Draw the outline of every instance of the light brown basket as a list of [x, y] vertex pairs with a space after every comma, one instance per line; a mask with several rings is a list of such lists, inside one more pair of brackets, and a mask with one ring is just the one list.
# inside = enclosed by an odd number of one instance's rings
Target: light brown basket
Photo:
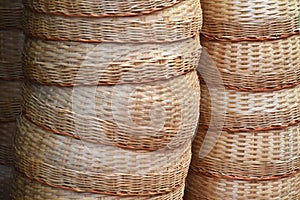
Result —
[[24, 36], [21, 30], [0, 30], [0, 79], [3, 80], [11, 80], [22, 79], [22, 54]]
[[[193, 148], [192, 167], [198, 171], [203, 171], [218, 175], [228, 175], [243, 178], [263, 178], [283, 175], [288, 174], [300, 169], [300, 124], [280, 130], [265, 131], [259, 132], [242, 132], [232, 133], [225, 131], [223, 131], [216, 141], [215, 135], [206, 134], [206, 129], [200, 127], [193, 144]], [[208, 155], [202, 158], [200, 153], [201, 147], [210, 151], [208, 144], [214, 144], [215, 141], [216, 143], [211, 150]]]
[[217, 178], [195, 173], [196, 172], [190, 172], [187, 184], [187, 188], [184, 199], [189, 200], [221, 200], [246, 200], [264, 200], [268, 199], [277, 200], [296, 200], [300, 199], [300, 173], [283, 178], [265, 181], [247, 181], [227, 179], [219, 179]]
[[21, 25], [23, 9], [23, 6], [20, 0], [11, 0], [13, 1], [7, 0], [2, 0], [0, 3], [0, 30], [7, 29], [21, 29], [22, 25]]
[[269, 38], [293, 33], [299, 29], [299, 0], [267, 0], [269, 1], [261, 0], [252, 1], [246, 0], [229, 0], [225, 1], [221, 0], [201, 0], [204, 22], [202, 32], [205, 35], [216, 38], [230, 39], [241, 38], [261, 38], [265, 37]]
[[0, 165], [0, 198], [1, 200], [5, 200], [10, 199], [11, 190], [12, 176], [12, 167], [3, 165]]
[[7, 122], [5, 123], [0, 123], [0, 165], [3, 164], [9, 165], [13, 164], [13, 149], [12, 145], [13, 141], [13, 135], [15, 134], [16, 126], [15, 122]]
[[49, 200], [53, 199], [54, 200], [61, 199], [76, 200], [80, 199], [85, 200], [91, 200], [95, 199], [100, 200], [120, 200], [118, 199], [127, 200], [137, 200], [135, 199], [144, 200], [182, 200], [184, 191], [184, 185], [182, 185], [173, 191], [169, 193], [151, 196], [126, 197], [118, 196], [113, 196], [97, 194], [87, 193], [81, 193], [68, 190], [65, 190], [45, 185], [28, 179], [18, 173], [15, 177], [14, 181], [13, 200]]
[[150, 150], [155, 150], [167, 146], [171, 148], [176, 148], [184, 143], [191, 140], [194, 135], [198, 122], [199, 113], [200, 91], [198, 79], [196, 72], [192, 72], [185, 75], [164, 81], [160, 81], [143, 84], [129, 84], [112, 86], [64, 87], [45, 86], [41, 85], [27, 83], [24, 90], [24, 96], [23, 107], [26, 117], [36, 124], [44, 128], [63, 135], [67, 135], [87, 141], [105, 144], [111, 144], [127, 148]]
[[64, 40], [90, 42], [142, 42], [146, 43], [157, 42], [164, 42], [180, 40], [192, 37], [199, 33], [202, 23], [200, 0], [186, 0], [174, 6], [148, 15], [128, 17], [111, 17], [101, 18], [79, 17], [68, 17], [40, 14], [27, 10], [25, 12], [25, 17], [24, 30], [27, 35], [42, 38], [46, 38], [52, 40]]
[[[268, 130], [279, 129], [298, 123], [300, 120], [300, 84], [294, 87], [265, 92], [248, 92], [235, 90], [226, 88], [225, 91], [220, 91], [217, 87], [211, 86], [209, 91], [204, 84], [201, 84], [201, 112], [200, 116], [202, 125], [208, 126], [210, 122], [211, 112], [213, 108], [216, 112], [226, 106], [224, 130], [235, 132], [238, 131], [251, 131], [256, 130], [264, 131]], [[215, 98], [211, 99], [209, 93], [209, 92], [213, 92]]]
[[107, 1], [103, 0], [99, 1], [95, 0], [80, 0], [75, 3], [71, 0], [65, 0], [61, 1], [57, 0], [50, 1], [42, 0], [25, 0], [24, 2], [25, 6], [29, 7], [37, 12], [52, 14], [56, 15], [79, 16], [99, 17], [116, 16], [133, 16], [152, 13], [161, 10], [171, 7], [178, 3], [182, 2], [184, 0], [164, 0], [166, 1], [158, 0], [138, 0], [132, 1], [128, 0], [118, 1]]
[[76, 85], [105, 85], [131, 83], [139, 83], [152, 82], [156, 80], [162, 80], [185, 74], [195, 69], [198, 65], [201, 52], [201, 48], [198, 36], [197, 37], [171, 43], [153, 44], [131, 44], [105, 43], [93, 44], [95, 43], [62, 42], [33, 39], [27, 39], [25, 43], [24, 58], [24, 68], [27, 78], [44, 84], [51, 85], [69, 86]]
[[[225, 85], [234, 87], [245, 90], [262, 90], [270, 88], [283, 87], [289, 86], [300, 83], [300, 34], [283, 39], [264, 41], [224, 42], [214, 41], [204, 37], [201, 38], [201, 43], [210, 56], [213, 62], [220, 72]], [[210, 70], [208, 70], [201, 75], [208, 77], [213, 80], [215, 78], [215, 74], [210, 74]], [[200, 65], [208, 67], [215, 67], [213, 66], [208, 66], [208, 61], [204, 59], [200, 61]]]
[[60, 136], [44, 130], [34, 125], [24, 118], [21, 118], [19, 123], [14, 145], [15, 151], [15, 166], [17, 170], [34, 180], [60, 188], [72, 190], [79, 192], [86, 192], [115, 195], [147, 195], [162, 194], [173, 191], [174, 189], [183, 184], [187, 175], [191, 157], [191, 145], [189, 142], [176, 149], [169, 149], [167, 148], [152, 152], [126, 150], [113, 146], [109, 146], [91, 143], [65, 136]]

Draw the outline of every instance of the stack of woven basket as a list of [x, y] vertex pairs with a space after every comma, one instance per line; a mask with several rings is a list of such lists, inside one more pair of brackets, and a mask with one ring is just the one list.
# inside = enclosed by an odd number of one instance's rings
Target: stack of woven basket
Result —
[[9, 199], [10, 189], [10, 184], [12, 175], [13, 155], [12, 146], [13, 136], [16, 126], [15, 120], [20, 112], [20, 105], [21, 95], [20, 93], [22, 81], [21, 54], [23, 39], [23, 35], [21, 29], [22, 4], [19, 0], [9, 1], [0, 1], [0, 98], [0, 171], [0, 199]]
[[24, 0], [25, 12], [24, 28], [27, 38], [25, 43], [23, 65], [26, 78], [23, 95], [22, 115], [18, 122], [18, 130], [15, 140], [16, 175], [13, 194], [13, 199], [129, 199], [152, 199], [171, 200], [182, 199], [185, 179], [188, 171], [191, 155], [191, 141], [198, 123], [200, 95], [199, 82], [195, 71], [201, 51], [199, 39], [199, 31], [201, 27], [201, 10], [199, 0], [172, 0], [166, 1], [154, 0], [132, 1], [80, 0], [75, 2], [70, 0], [37, 1]]
[[[204, 48], [210, 55], [215, 65], [219, 70], [225, 86], [225, 91], [218, 90], [211, 85], [208, 89], [203, 82], [201, 89], [201, 115], [199, 132], [193, 145], [193, 152], [192, 165], [187, 185], [186, 199], [191, 200], [208, 199], [212, 200], [255, 199], [300, 199], [300, 58], [299, 8], [299, 0], [273, 0], [243, 1], [201, 0], [204, 18], [201, 41]], [[218, 126], [220, 122], [211, 123], [212, 111], [220, 110], [225, 104], [226, 113], [223, 130], [217, 141], [218, 131], [213, 134], [207, 134], [208, 128], [213, 131], [214, 127], [208, 127], [211, 124]], [[215, 80], [214, 74], [208, 70], [203, 76]], [[200, 65], [205, 65], [208, 61], [203, 59]], [[203, 158], [201, 152], [210, 152]], [[215, 93], [214, 98], [210, 99], [211, 92]]]

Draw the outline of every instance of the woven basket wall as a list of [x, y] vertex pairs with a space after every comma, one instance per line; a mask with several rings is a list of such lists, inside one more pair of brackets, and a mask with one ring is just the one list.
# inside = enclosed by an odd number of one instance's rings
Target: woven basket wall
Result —
[[4, 165], [0, 165], [0, 199], [7, 200], [9, 200], [10, 199], [12, 175], [12, 167]]

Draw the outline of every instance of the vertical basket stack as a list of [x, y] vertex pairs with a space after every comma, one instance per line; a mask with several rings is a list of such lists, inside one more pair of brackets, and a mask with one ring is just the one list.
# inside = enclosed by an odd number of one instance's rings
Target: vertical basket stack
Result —
[[24, 28], [26, 37], [23, 60], [23, 66], [26, 79], [23, 95], [22, 115], [18, 121], [18, 129], [14, 143], [16, 164], [16, 172], [13, 195], [14, 199], [129, 199], [171, 200], [182, 199], [185, 181], [191, 158], [191, 141], [196, 129], [199, 117], [200, 85], [195, 70], [200, 56], [201, 48], [198, 35], [201, 27], [201, 10], [199, 0], [178, 0], [162, 1], [158, 0], [124, 1], [80, 0], [75, 2], [70, 0], [36, 1], [24, 0], [25, 13]]
[[20, 113], [21, 87], [23, 76], [22, 77], [21, 54], [21, 50], [23, 46], [23, 34], [21, 28], [22, 5], [21, 1], [14, 0], [12, 1], [5, 0], [0, 2], [0, 98], [0, 171], [0, 199], [7, 200], [5, 199], [10, 199], [10, 184], [12, 176], [13, 156], [13, 150], [12, 146], [13, 136], [16, 126], [15, 122], [18, 114]]
[[[193, 155], [191, 168], [187, 183], [186, 200], [198, 200], [202, 199], [219, 200], [270, 199], [274, 200], [291, 199], [300, 199], [300, 74], [299, 0], [240, 1], [202, 0], [203, 18], [203, 25], [201, 41], [202, 46], [209, 54], [215, 63], [206, 67], [217, 67], [223, 79], [225, 90], [221, 91], [201, 83], [201, 111], [199, 132], [193, 144]], [[217, 140], [218, 132], [210, 135], [206, 132], [211, 124], [212, 111], [220, 110], [226, 104], [226, 113], [223, 130]], [[199, 157], [200, 151], [209, 152], [203, 159]], [[214, 79], [214, 74], [207, 73], [202, 75]], [[215, 93], [218, 98], [210, 99], [211, 92]], [[200, 65], [205, 65], [208, 61], [203, 59]], [[215, 127], [220, 124], [214, 123]]]

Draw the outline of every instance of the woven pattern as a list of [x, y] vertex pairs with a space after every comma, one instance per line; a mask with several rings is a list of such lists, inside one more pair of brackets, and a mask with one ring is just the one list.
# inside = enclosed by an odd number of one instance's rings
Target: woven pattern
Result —
[[12, 168], [8, 166], [2, 165], [0, 165], [0, 199], [4, 200], [9, 199], [10, 199], [11, 187], [11, 183], [12, 179], [11, 174], [12, 176]]
[[9, 165], [13, 164], [13, 151], [12, 142], [13, 144], [12, 134], [16, 132], [15, 131], [16, 127], [15, 122], [11, 122], [7, 123], [0, 123], [0, 164], [4, 164]]
[[43, 0], [34, 1], [32, 0], [25, 0], [24, 4], [37, 12], [52, 14], [62, 14], [70, 16], [86, 16], [95, 17], [118, 16], [132, 16], [152, 13], [172, 6], [173, 6], [183, 0], [164, 0], [166, 1], [158, 0], [139, 0], [131, 1], [127, 0], [119, 1], [107, 1], [103, 0], [99, 1], [95, 0], [80, 0], [75, 3], [71, 0], [62, 0], [64, 1], [54, 0], [49, 1]]
[[267, 199], [278, 200], [292, 200], [300, 199], [300, 190], [299, 186], [300, 182], [300, 173], [295, 174], [285, 178], [266, 181], [244, 181], [228, 179], [218, 179], [211, 177], [191, 172], [189, 175], [188, 190], [186, 191], [185, 198], [187, 200], [200, 200], [204, 199], [215, 200], [230, 200], [234, 199], [239, 200], [263, 200]]
[[244, 0], [232, 0], [228, 1], [218, 0], [202, 0], [201, 2], [203, 11], [204, 21], [202, 32], [204, 35], [216, 38], [232, 39], [235, 38], [262, 38], [264, 37], [269, 38], [292, 33], [299, 30], [299, 0], [267, 0], [269, 1], [259, 0], [252, 1]]
[[97, 42], [164, 42], [181, 40], [197, 35], [202, 25], [201, 10], [199, 0], [186, 0], [169, 8], [147, 15], [131, 17], [111, 17], [101, 18], [79, 17], [74, 17], [52, 16], [33, 12], [28, 9], [25, 12], [25, 17], [24, 30], [27, 35], [41, 38], [45, 38], [53, 40], [67, 40], [74, 41]]
[[0, 29], [19, 29], [22, 27], [21, 23], [23, 7], [23, 6], [20, 0], [14, 1], [6, 1], [6, 0], [0, 2]]
[[[37, 124], [60, 134], [68, 135], [88, 141], [105, 144], [112, 144], [126, 148], [154, 150], [167, 146], [177, 147], [183, 144], [192, 138], [194, 134], [199, 114], [199, 104], [194, 102], [200, 102], [200, 91], [198, 79], [196, 72], [191, 72], [186, 75], [165, 81], [161, 81], [143, 84], [124, 85], [92, 87], [79, 87], [75, 88], [63, 87], [53, 87], [30, 84], [27, 83], [24, 92], [24, 99], [23, 106], [25, 115], [32, 121]], [[84, 102], [89, 98], [94, 98], [95, 106], [93, 111]], [[162, 116], [153, 118], [150, 114], [156, 114], [153, 116]], [[162, 125], [161, 121], [165, 121]]]
[[35, 39], [27, 39], [25, 44], [24, 59], [24, 68], [27, 78], [43, 84], [52, 85], [68, 86], [77, 85], [103, 85], [131, 83], [143, 83], [166, 79], [185, 74], [193, 70], [197, 67], [201, 52], [200, 42], [198, 37], [170, 43], [154, 44], [130, 44], [104, 43], [97, 44], [91, 43], [65, 42], [48, 41]]
[[[122, 197], [103, 195], [99, 194], [81, 193], [70, 191], [48, 186], [25, 178], [22, 175], [18, 174], [17, 175], [14, 181], [18, 184], [14, 184], [18, 187], [14, 188], [14, 194], [13, 199], [16, 200], [45, 200], [45, 199], [49, 200], [53, 199], [54, 200], [61, 199], [76, 200], [80, 199], [85, 200], [97, 199], [106, 200], [120, 200], [118, 199], [127, 200], [136, 200], [137, 197]], [[138, 197], [139, 200], [181, 200], [183, 196], [184, 188], [184, 184], [172, 192], [164, 194], [157, 195], [151, 196], [142, 196]]]
[[[238, 89], [253, 90], [261, 88], [275, 88], [287, 86], [300, 83], [300, 34], [279, 40], [261, 41], [255, 41], [251, 42], [247, 41], [239, 42], [221, 42], [210, 40], [205, 37], [201, 38], [201, 43], [210, 56], [213, 61], [218, 68], [222, 76], [223, 81], [225, 85], [238, 88]], [[210, 73], [209, 69], [203, 76], [210, 77], [211, 79], [215, 79], [215, 75]], [[207, 60], [201, 60], [200, 64], [204, 66], [208, 65]]]

